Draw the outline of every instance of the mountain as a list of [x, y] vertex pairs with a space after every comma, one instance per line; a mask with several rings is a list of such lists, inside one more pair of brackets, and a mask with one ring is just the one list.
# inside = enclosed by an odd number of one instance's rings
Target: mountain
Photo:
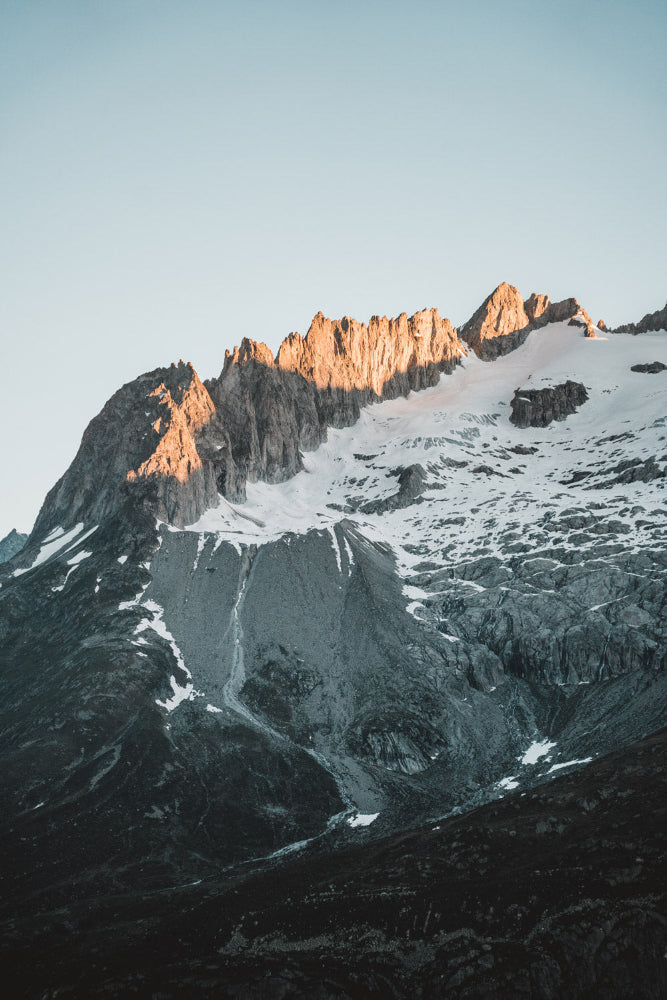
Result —
[[0, 540], [0, 563], [5, 562], [12, 558], [16, 553], [20, 551], [23, 546], [28, 539], [28, 535], [17, 532], [16, 529], [12, 529], [4, 538]]
[[[658, 841], [666, 698], [665, 525], [667, 332], [618, 333], [596, 329], [575, 298], [560, 303], [501, 284], [459, 332], [434, 309], [365, 324], [316, 316], [306, 337], [290, 334], [274, 358], [266, 345], [247, 340], [227, 354], [220, 377], [204, 382], [183, 362], [141, 376], [118, 391], [89, 425], [73, 463], [48, 495], [25, 547], [0, 569], [3, 700], [0, 710], [5, 898], [2, 910], [5, 968], [25, 970], [26, 996], [59, 990], [65, 995], [416, 996], [449, 996], [627, 996], [627, 982], [639, 983], [635, 996], [659, 996], [665, 985]], [[586, 972], [570, 971], [584, 954]]]

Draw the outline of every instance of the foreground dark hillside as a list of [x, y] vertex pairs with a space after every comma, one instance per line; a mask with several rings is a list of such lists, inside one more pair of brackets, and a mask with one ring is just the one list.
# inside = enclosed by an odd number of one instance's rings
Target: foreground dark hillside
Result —
[[265, 1000], [352, 998], [557, 998], [660, 998], [667, 990], [664, 844], [666, 791], [665, 731], [534, 790], [512, 795], [467, 814], [432, 823], [428, 827], [359, 846], [266, 865], [264, 869], [159, 892], [97, 899], [3, 924], [4, 976], [23, 984], [14, 995], [28, 997], [261, 998]]

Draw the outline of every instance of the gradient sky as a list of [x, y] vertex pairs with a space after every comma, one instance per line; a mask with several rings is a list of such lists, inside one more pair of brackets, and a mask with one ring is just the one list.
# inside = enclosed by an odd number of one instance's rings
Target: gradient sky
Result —
[[119, 386], [144, 371], [182, 358], [192, 361], [202, 378], [219, 373], [227, 348], [246, 335], [275, 347], [291, 329], [305, 333], [315, 312], [361, 319], [434, 306], [460, 325], [502, 279], [556, 299], [575, 294], [592, 315], [617, 326], [663, 306], [667, 297], [667, 4], [662, 0], [522, 0], [299, 2], [173, 0], [0, 0], [0, 261], [3, 289], [0, 302], [4, 383], [0, 401], [6, 473], [0, 503], [0, 538], [13, 527], [28, 532], [46, 492], [71, 462], [86, 424]]

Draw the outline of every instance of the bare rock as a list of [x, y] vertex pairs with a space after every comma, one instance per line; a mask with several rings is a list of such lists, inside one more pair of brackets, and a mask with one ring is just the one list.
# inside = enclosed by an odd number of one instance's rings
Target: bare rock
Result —
[[220, 377], [206, 383], [216, 409], [216, 416], [204, 432], [198, 446], [213, 469], [212, 474], [221, 492], [232, 500], [244, 500], [246, 480], [262, 479], [273, 483], [289, 478], [302, 468], [301, 451], [315, 448], [326, 439], [328, 427], [345, 427], [357, 422], [361, 408], [379, 400], [392, 398], [436, 384], [442, 372], [451, 372], [465, 353], [449, 320], [441, 318], [437, 310], [429, 308], [409, 317], [404, 313], [395, 319], [373, 317], [367, 326], [352, 319], [331, 320], [317, 313], [305, 338], [293, 332], [283, 342], [274, 361], [265, 345], [246, 340], [227, 357]]
[[[485, 360], [491, 360], [514, 349], [524, 341], [529, 331], [530, 320], [525, 308], [523, 299], [517, 288], [506, 283], [501, 283], [487, 298], [461, 330], [461, 336], [478, 355]], [[542, 296], [533, 295], [529, 301], [531, 311], [535, 312], [538, 307], [532, 300], [542, 299]]]
[[6, 562], [19, 552], [27, 541], [28, 535], [17, 532], [16, 529], [12, 529], [0, 542], [0, 563]]
[[510, 421], [518, 427], [545, 427], [554, 420], [562, 420], [577, 411], [575, 410], [588, 399], [588, 393], [582, 384], [569, 380], [562, 384], [537, 390], [517, 389], [511, 403]]
[[658, 361], [653, 361], [655, 362], [634, 365], [631, 367], [631, 371], [639, 373], [656, 374], [667, 369], [667, 365]]
[[549, 295], [532, 293], [530, 297], [524, 301], [524, 308], [529, 321], [532, 323], [539, 319], [544, 313], [550, 304]]
[[392, 475], [398, 476], [399, 490], [394, 494], [383, 500], [370, 501], [361, 508], [366, 513], [384, 513], [390, 510], [401, 509], [421, 501], [421, 496], [426, 483], [426, 474], [422, 465], [417, 463], [407, 467], [393, 470]]
[[195, 519], [216, 497], [215, 482], [208, 476], [197, 450], [195, 438], [213, 416], [214, 406], [192, 365], [180, 362], [168, 368], [160, 368], [142, 376], [118, 390], [88, 426], [72, 465], [48, 494], [36, 522], [31, 538], [40, 538], [57, 525], [67, 528], [79, 522], [94, 523], [119, 510], [130, 493], [147, 500], [156, 515], [175, 524], [183, 524]]
[[588, 336], [593, 329], [592, 320], [574, 297], [553, 303], [547, 295], [534, 293], [524, 302], [517, 288], [503, 282], [491, 294], [473, 316], [461, 329], [461, 336], [481, 359], [490, 360], [510, 352], [523, 344], [531, 331], [553, 323], [569, 321], [586, 328]]
[[282, 343], [276, 358], [276, 365], [282, 370], [300, 374], [322, 391], [341, 389], [347, 392], [371, 393], [377, 398], [388, 398], [430, 385], [434, 371], [451, 370], [464, 353], [449, 319], [442, 319], [436, 309], [426, 309], [409, 318], [404, 313], [395, 319], [373, 316], [367, 326], [346, 316], [340, 320], [328, 320], [321, 312], [316, 315], [305, 338], [293, 333]]

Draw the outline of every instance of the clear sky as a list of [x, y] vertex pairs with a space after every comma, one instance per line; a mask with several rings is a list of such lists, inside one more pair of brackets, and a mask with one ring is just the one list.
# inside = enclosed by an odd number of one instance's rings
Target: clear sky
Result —
[[0, 246], [3, 391], [0, 397], [5, 472], [0, 502], [0, 538], [13, 527], [29, 531], [45, 493], [72, 460], [86, 425], [117, 387], [142, 372], [181, 358], [192, 361], [202, 378], [219, 373], [226, 349], [246, 335], [275, 347], [292, 329], [305, 333], [315, 312], [361, 319], [434, 306], [460, 325], [502, 279], [556, 299], [575, 294], [592, 315], [616, 326], [663, 306], [667, 297], [667, 4], [662, 0], [410, 0], [281, 0], [0, 0]]

